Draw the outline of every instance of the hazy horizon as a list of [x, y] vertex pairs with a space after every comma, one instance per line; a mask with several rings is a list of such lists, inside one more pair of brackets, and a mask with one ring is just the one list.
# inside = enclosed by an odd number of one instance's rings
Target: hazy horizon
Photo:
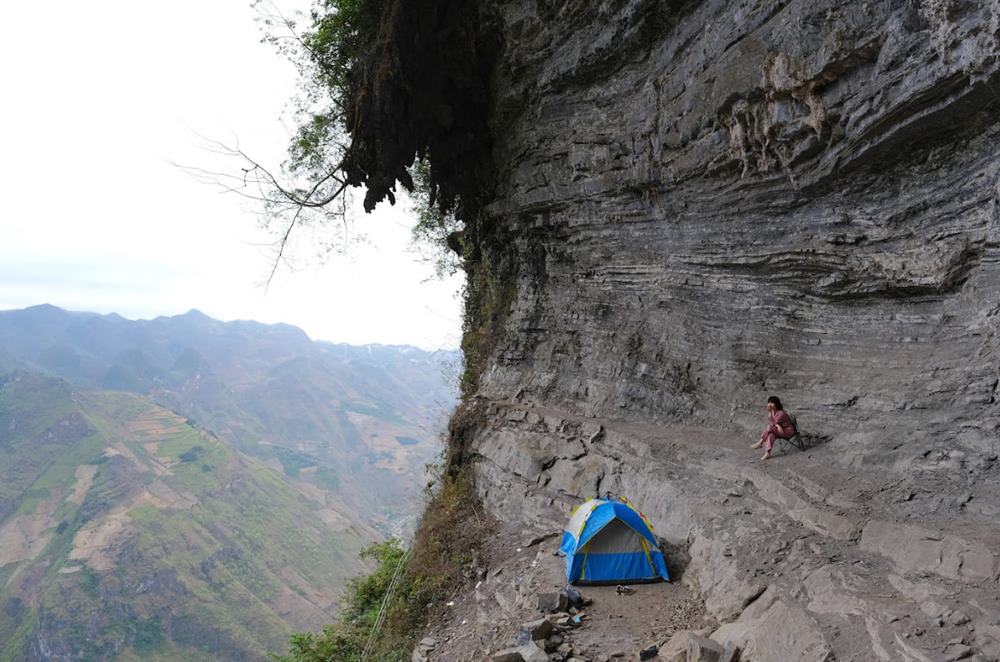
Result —
[[374, 346], [393, 347], [411, 347], [428, 352], [442, 351], [451, 352], [460, 352], [460, 347], [427, 347], [409, 343], [389, 343], [377, 342], [361, 343], [347, 342], [314, 336], [301, 326], [288, 322], [279, 321], [267, 322], [250, 318], [241, 318], [223, 319], [207, 313], [194, 307], [180, 313], [161, 314], [137, 317], [122, 314], [116, 311], [103, 312], [94, 310], [72, 309], [46, 302], [20, 307], [6, 308], [0, 307], [0, 314], [25, 311], [32, 308], [47, 307], [53, 307], [70, 314], [109, 316], [116, 316], [131, 322], [149, 322], [159, 318], [172, 318], [197, 313], [224, 324], [243, 322], [248, 322], [271, 326], [281, 325], [293, 327], [303, 332], [311, 341], [356, 347]]

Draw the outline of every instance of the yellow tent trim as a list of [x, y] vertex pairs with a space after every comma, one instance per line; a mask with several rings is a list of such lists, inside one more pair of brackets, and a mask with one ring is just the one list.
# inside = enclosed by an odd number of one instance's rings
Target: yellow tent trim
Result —
[[651, 557], [650, 548], [648, 541], [644, 538], [640, 538], [641, 543], [648, 562], [651, 570], [656, 575], [656, 569]]

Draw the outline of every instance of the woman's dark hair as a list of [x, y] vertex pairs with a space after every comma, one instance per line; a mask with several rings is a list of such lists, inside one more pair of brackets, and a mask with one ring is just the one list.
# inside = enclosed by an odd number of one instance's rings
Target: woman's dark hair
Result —
[[781, 411], [783, 408], [782, 404], [780, 400], [777, 396], [771, 396], [767, 398], [767, 403], [772, 403], [775, 405], [775, 409]]

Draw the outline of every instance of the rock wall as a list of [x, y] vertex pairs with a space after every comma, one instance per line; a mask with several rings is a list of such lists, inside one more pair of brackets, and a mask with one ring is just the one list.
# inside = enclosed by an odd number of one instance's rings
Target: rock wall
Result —
[[[996, 0], [752, 0], [562, 2], [519, 0], [486, 6], [505, 42], [492, 76], [493, 189], [482, 222], [511, 240], [513, 300], [475, 398], [489, 404], [470, 448], [485, 503], [501, 516], [559, 527], [573, 504], [606, 490], [621, 491], [642, 505], [722, 625], [717, 637], [737, 640], [754, 660], [831, 659], [1000, 659], [1000, 606], [997, 602], [998, 484], [1000, 341], [1000, 3]], [[747, 447], [764, 421], [764, 398], [779, 394], [811, 439], [812, 447], [758, 465]]]
[[507, 49], [496, 76], [496, 171], [502, 174], [490, 212], [497, 223], [516, 227], [526, 257], [508, 333], [482, 391], [492, 397], [511, 394], [521, 387], [584, 412], [741, 425], [758, 421], [763, 392], [783, 393], [811, 428], [852, 448], [877, 448], [888, 424], [932, 442], [943, 437], [974, 446], [992, 442], [1000, 420], [995, 401], [1000, 353], [996, 316], [1000, 309], [997, 125], [999, 2], [810, 2], [601, 3], [562, 3], [557, 11], [535, 2], [503, 3]]

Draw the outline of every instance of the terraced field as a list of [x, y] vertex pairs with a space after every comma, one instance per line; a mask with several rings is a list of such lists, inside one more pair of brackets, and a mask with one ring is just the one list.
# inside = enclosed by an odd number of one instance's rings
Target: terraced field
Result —
[[225, 445], [212, 433], [136, 394], [78, 389], [59, 379], [18, 371], [0, 385], [0, 589], [0, 659], [199, 659], [264, 659], [268, 651], [283, 652], [289, 631], [318, 628], [335, 616], [339, 594], [347, 579], [363, 570], [357, 552], [378, 535], [326, 491], [295, 487], [285, 475]]

